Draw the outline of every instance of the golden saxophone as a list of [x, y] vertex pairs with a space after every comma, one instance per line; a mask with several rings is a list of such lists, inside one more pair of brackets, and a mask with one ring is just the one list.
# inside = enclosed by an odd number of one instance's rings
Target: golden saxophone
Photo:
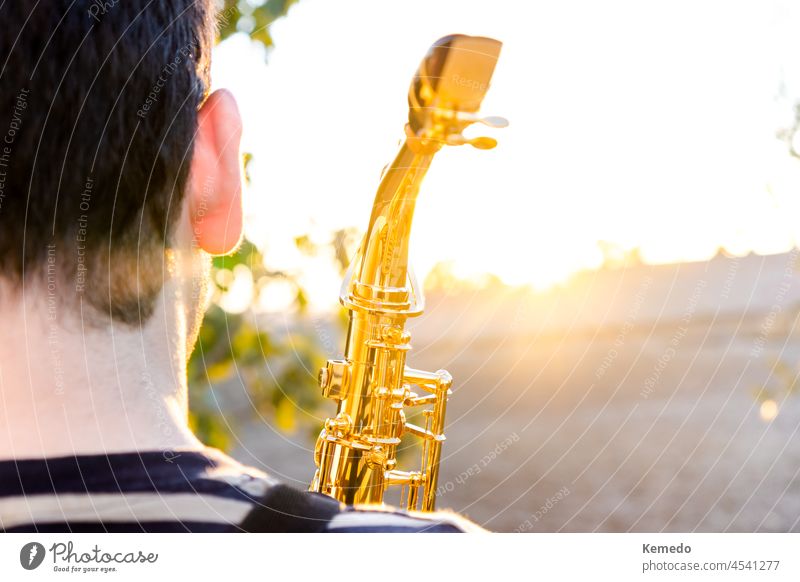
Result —
[[[417, 510], [421, 493], [423, 511], [434, 511], [446, 408], [453, 378], [446, 371], [426, 372], [406, 367], [406, 353], [411, 349], [409, 332], [405, 330], [406, 319], [423, 313], [424, 297], [408, 264], [409, 238], [418, 189], [435, 153], [444, 145], [468, 145], [488, 150], [498, 143], [488, 136], [469, 139], [462, 135], [463, 129], [476, 122], [503, 128], [508, 122], [498, 117], [480, 118], [476, 115], [490, 82], [502, 44], [490, 38], [453, 35], [437, 40], [421, 63], [409, 90], [409, 118], [405, 129], [406, 139], [392, 164], [384, 172], [375, 199], [367, 232], [343, 282], [339, 301], [350, 311], [344, 359], [331, 360], [320, 370], [319, 383], [324, 396], [339, 402], [336, 416], [326, 420], [315, 447], [316, 472], [310, 489], [333, 497], [347, 504], [382, 503], [388, 486], [406, 486], [405, 508]], [[422, 458], [420, 470], [404, 471], [397, 469], [397, 452], [403, 436], [409, 434], [422, 439]], [[425, 427], [406, 422], [405, 408], [421, 407]], [[425, 393], [419, 395], [411, 390], [415, 387]]]

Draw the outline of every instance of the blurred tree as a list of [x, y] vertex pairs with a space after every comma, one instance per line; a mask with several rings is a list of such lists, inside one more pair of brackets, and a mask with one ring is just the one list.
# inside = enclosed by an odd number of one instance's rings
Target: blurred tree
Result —
[[788, 153], [795, 158], [800, 158], [798, 138], [800, 134], [800, 101], [793, 104], [793, 119], [790, 126], [779, 128], [776, 132], [776, 137], [786, 144]]
[[219, 30], [219, 41], [223, 40], [238, 32], [248, 34], [252, 40], [261, 44], [268, 49], [273, 46], [273, 40], [270, 34], [270, 26], [277, 20], [286, 15], [291, 7], [298, 0], [224, 0], [218, 14]]
[[[325, 360], [319, 340], [308, 326], [303, 327], [303, 319], [306, 314], [307, 301], [304, 289], [290, 274], [267, 269], [262, 253], [250, 241], [245, 241], [239, 251], [232, 256], [216, 257], [213, 263], [213, 277], [216, 288], [214, 302], [206, 314], [196, 347], [189, 363], [189, 383], [192, 402], [191, 421], [194, 429], [206, 443], [225, 449], [229, 447], [231, 432], [240, 421], [258, 416], [272, 420], [279, 429], [292, 432], [300, 423], [313, 432], [318, 429], [316, 418], [321, 400], [316, 389], [316, 372]], [[294, 290], [295, 326], [279, 336], [275, 331], [265, 327], [254, 309], [264, 288], [274, 281], [287, 282]], [[237, 408], [225, 408], [215, 388], [238, 381], [247, 392], [248, 405], [243, 414], [236, 414]], [[233, 313], [224, 309], [222, 300], [238, 280], [250, 286], [251, 306], [242, 313]]]
[[602, 269], [616, 269], [631, 266], [642, 265], [642, 261], [639, 247], [626, 248], [614, 242], [610, 241], [601, 240], [596, 243], [603, 257]]
[[[772, 420], [778, 413], [778, 408], [783, 399], [800, 394], [800, 374], [796, 361], [782, 357], [783, 349], [780, 354], [774, 356], [770, 370], [771, 374], [767, 379], [766, 383], [754, 387], [752, 391], [755, 399], [761, 406], [760, 412], [763, 420]], [[779, 128], [776, 132], [776, 137], [785, 144], [789, 155], [796, 159], [800, 159], [800, 101], [795, 101], [792, 107], [793, 112], [791, 123], [787, 126]], [[791, 331], [792, 336], [797, 336], [796, 323], [800, 317], [800, 305], [795, 304], [785, 309], [784, 320], [795, 322]], [[790, 268], [796, 272], [800, 266], [800, 260], [795, 258]], [[786, 98], [786, 86], [782, 83], [778, 93], [782, 97]], [[765, 409], [769, 411], [765, 415]]]
[[[190, 419], [193, 429], [207, 444], [224, 449], [229, 448], [233, 431], [242, 420], [265, 417], [286, 433], [301, 428], [314, 435], [320, 428], [321, 408], [330, 404], [319, 395], [315, 375], [327, 357], [324, 347], [331, 348], [331, 331], [342, 332], [348, 319], [343, 309], [332, 315], [328, 322], [310, 321], [306, 292], [293, 274], [269, 269], [262, 253], [252, 242], [246, 240], [234, 255], [213, 258], [212, 278], [215, 286], [212, 304], [205, 316], [196, 347], [190, 359], [188, 371], [191, 403]], [[293, 291], [289, 329], [274, 330], [266, 327], [257, 311], [262, 291], [275, 282], [287, 284]], [[334, 231], [329, 242], [323, 244], [313, 243], [308, 236], [298, 237], [294, 242], [302, 253], [315, 256], [326, 250], [342, 274], [346, 270], [355, 242], [353, 228]], [[248, 405], [244, 410], [224, 404], [225, 384], [229, 387], [238, 382], [247, 392]], [[249, 307], [241, 312], [226, 310], [226, 295], [233, 292], [236, 285], [240, 294], [250, 297]]]
[[[234, 429], [244, 420], [261, 417], [273, 422], [279, 429], [290, 432], [300, 427], [315, 433], [319, 428], [321, 398], [316, 387], [316, 372], [325, 360], [319, 334], [303, 323], [308, 303], [305, 291], [292, 274], [269, 270], [261, 252], [250, 241], [246, 241], [233, 256], [218, 257], [213, 260], [214, 301], [205, 316], [196, 347], [190, 358], [188, 372], [191, 404], [190, 421], [194, 430], [206, 444], [224, 449], [230, 448]], [[244, 33], [268, 49], [273, 45], [268, 29], [274, 21], [285, 15], [296, 0], [225, 0], [219, 11], [219, 42], [236, 33]], [[292, 309], [296, 317], [292, 329], [280, 334], [265, 327], [256, 310], [261, 292], [276, 280], [289, 285], [294, 291]], [[226, 310], [224, 299], [234, 284], [249, 285], [250, 307], [239, 313]], [[351, 249], [347, 248], [353, 235], [348, 230], [334, 233], [331, 244], [334, 260], [343, 268]], [[247, 391], [248, 405], [244, 409], [231, 405], [223, 390], [216, 390], [224, 385], [230, 386], [237, 382]], [[303, 254], [317, 253], [320, 249], [306, 237], [299, 237], [295, 242]], [[245, 155], [246, 170], [252, 156]], [[334, 318], [334, 324], [342, 322], [341, 318]]]

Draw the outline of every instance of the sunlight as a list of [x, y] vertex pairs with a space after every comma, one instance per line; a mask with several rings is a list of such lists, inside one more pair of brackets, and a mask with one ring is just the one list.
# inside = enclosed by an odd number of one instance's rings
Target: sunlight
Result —
[[778, 405], [774, 400], [770, 399], [763, 402], [760, 407], [760, 415], [761, 419], [765, 422], [770, 422], [775, 419], [778, 413]]
[[[309, 266], [291, 244], [295, 236], [347, 227], [365, 228], [381, 168], [391, 160], [406, 117], [406, 92], [412, 72], [432, 41], [452, 31], [495, 36], [505, 45], [482, 112], [510, 118], [510, 128], [485, 132], [501, 142], [492, 152], [450, 147], [438, 154], [423, 185], [412, 237], [412, 259], [422, 280], [438, 262], [452, 262], [454, 274], [470, 280], [491, 272], [508, 284], [548, 288], [581, 270], [598, 268], [604, 262], [597, 241], [609, 241], [624, 249], [638, 248], [644, 261], [659, 263], [709, 259], [722, 246], [734, 254], [783, 252], [797, 243], [800, 226], [800, 169], [774, 135], [790, 106], [776, 99], [786, 47], [770, 41], [777, 25], [770, 2], [733, 10], [724, 2], [676, 2], [656, 18], [633, 2], [595, 3], [575, 0], [559, 4], [504, 3], [504, 10], [486, 11], [480, 2], [446, 1], [433, 4], [415, 0], [399, 4], [359, 1], [349, 8], [361, 15], [359, 19], [338, 19], [337, 3], [303, 0], [271, 31], [276, 43], [265, 66], [263, 52], [243, 37], [231, 38], [216, 49], [213, 72], [215, 86], [230, 88], [240, 102], [245, 124], [244, 150], [254, 154], [247, 205], [249, 237], [265, 249], [270, 268], [296, 270]], [[311, 303], [331, 304], [338, 289], [337, 277], [313, 277]], [[726, 28], [714, 27], [721, 13], [726, 13]], [[677, 25], [683, 32], [678, 44], [671, 32]], [[364, 22], [390, 22], [391, 26], [364, 26]], [[707, 31], [714, 28], [714, 43], [708, 43]], [[634, 12], [640, 26], [628, 26]]]

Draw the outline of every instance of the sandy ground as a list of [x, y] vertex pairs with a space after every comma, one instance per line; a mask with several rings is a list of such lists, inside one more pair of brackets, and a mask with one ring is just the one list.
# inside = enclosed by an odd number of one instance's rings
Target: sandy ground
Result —
[[[792, 367], [800, 355], [800, 336], [789, 324], [796, 313], [786, 304], [777, 319], [763, 313], [717, 314], [691, 311], [690, 316], [656, 320], [634, 314], [599, 327], [534, 332], [483, 314], [494, 327], [490, 333], [442, 333], [442, 310], [414, 329], [419, 347], [410, 361], [416, 368], [449, 368], [457, 380], [451, 401], [440, 487], [440, 507], [455, 509], [490, 529], [501, 531], [800, 531], [800, 397], [789, 392], [793, 382], [781, 379], [772, 369], [779, 359]], [[312, 474], [310, 439], [280, 435], [270, 426], [255, 423], [241, 432], [236, 456], [298, 486], [304, 486]], [[779, 411], [772, 421], [762, 419], [760, 388], [766, 386]], [[525, 308], [519, 295], [500, 298], [494, 307], [507, 314], [519, 314]], [[633, 281], [630, 296], [640, 286]]]

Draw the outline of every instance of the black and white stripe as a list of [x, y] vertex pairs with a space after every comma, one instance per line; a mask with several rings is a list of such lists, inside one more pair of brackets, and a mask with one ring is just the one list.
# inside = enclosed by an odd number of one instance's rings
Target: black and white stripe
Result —
[[[196, 451], [164, 451], [50, 458], [0, 462], [0, 532], [218, 532], [239, 530], [238, 526], [254, 508], [262, 507], [260, 501], [276, 482], [262, 472], [242, 465], [213, 448]], [[413, 515], [398, 511], [351, 508], [345, 508], [327, 523], [327, 532], [452, 532], [481, 530], [459, 516], [440, 513], [430, 516]]]

